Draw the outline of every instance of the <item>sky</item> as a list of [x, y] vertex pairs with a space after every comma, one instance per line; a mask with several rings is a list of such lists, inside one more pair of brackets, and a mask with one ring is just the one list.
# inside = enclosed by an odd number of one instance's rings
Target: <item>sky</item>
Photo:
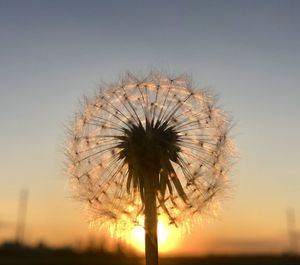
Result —
[[235, 125], [231, 133], [239, 149], [240, 157], [232, 173], [232, 183], [234, 188], [217, 218], [208, 217], [204, 222], [194, 227], [189, 235], [183, 236], [172, 254], [195, 255], [204, 253], [271, 252], [279, 253], [288, 250], [288, 239], [286, 213], [289, 208], [294, 209], [299, 231], [300, 210], [299, 206], [300, 192], [299, 158], [300, 104], [300, 1], [81, 1], [10, 1], [0, 0], [0, 125], [0, 242], [14, 237], [19, 194], [22, 189], [29, 190], [29, 196], [25, 240], [32, 245], [42, 241], [55, 246], [85, 242], [92, 237], [101, 238], [102, 232], [90, 230], [80, 205], [72, 200], [68, 191], [62, 163], [63, 159], [62, 148], [66, 137], [64, 128], [78, 109], [78, 100], [85, 94], [92, 94], [101, 81], [110, 82], [116, 80], [123, 72], [145, 73], [152, 69], [158, 69], [173, 74], [190, 73], [198, 87], [210, 87], [219, 97], [219, 104], [233, 116]]

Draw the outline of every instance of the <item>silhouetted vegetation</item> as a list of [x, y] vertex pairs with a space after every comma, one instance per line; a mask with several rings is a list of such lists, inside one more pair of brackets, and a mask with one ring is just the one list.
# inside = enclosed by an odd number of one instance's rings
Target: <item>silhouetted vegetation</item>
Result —
[[66, 265], [70, 264], [75, 265], [82, 265], [105, 264], [109, 265], [122, 264], [139, 264], [139, 258], [134, 256], [125, 254], [120, 248], [114, 252], [109, 252], [103, 249], [88, 249], [84, 251], [76, 251], [72, 249], [67, 247], [63, 248], [50, 248], [43, 244], [33, 247], [26, 246], [14, 243], [4, 243], [0, 248], [0, 265], [15, 265], [19, 264], [26, 265], [35, 265], [39, 264], [48, 265]]
[[248, 256], [244, 255], [240, 256], [216, 256], [194, 257], [188, 257], [190, 258], [185, 257], [167, 258], [162, 259], [160, 265], [300, 265], [300, 256], [268, 255], [257, 255], [259, 256], [253, 255]]
[[[43, 244], [33, 247], [26, 246], [14, 243], [4, 243], [0, 248], [0, 265], [66, 265], [70, 264], [75, 265], [92, 265], [96, 264], [115, 265], [135, 265], [144, 264], [143, 258], [135, 256], [131, 253], [126, 253], [120, 248], [113, 252], [110, 252], [104, 249], [87, 249], [84, 251], [79, 252], [67, 247], [63, 248], [50, 248]], [[284, 255], [270, 255], [248, 256], [244, 255], [238, 256], [216, 256], [191, 257], [160, 258], [159, 265], [295, 265], [300, 264], [300, 256]]]

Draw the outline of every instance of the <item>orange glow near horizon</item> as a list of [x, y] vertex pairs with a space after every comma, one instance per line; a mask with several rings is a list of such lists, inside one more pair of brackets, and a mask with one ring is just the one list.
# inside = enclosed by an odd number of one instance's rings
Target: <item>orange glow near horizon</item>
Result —
[[[172, 226], [168, 225], [168, 224], [167, 220], [163, 219], [159, 219], [158, 222], [157, 232], [158, 234], [158, 244], [159, 252], [161, 253], [165, 253], [174, 250], [178, 244], [180, 239], [178, 234], [178, 229]], [[143, 217], [140, 221], [140, 225], [135, 227], [130, 232], [130, 234], [127, 241], [139, 251], [144, 253], [145, 246], [144, 239], [145, 235], [145, 231], [143, 227]]]

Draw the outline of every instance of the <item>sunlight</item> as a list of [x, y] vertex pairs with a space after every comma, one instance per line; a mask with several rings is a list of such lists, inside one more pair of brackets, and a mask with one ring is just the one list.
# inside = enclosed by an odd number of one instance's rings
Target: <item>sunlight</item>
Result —
[[[167, 252], [172, 250], [175, 248], [179, 241], [179, 237], [178, 235], [179, 231], [177, 231], [175, 227], [173, 227], [169, 226], [166, 220], [162, 219], [163, 220], [158, 220], [158, 244], [159, 252]], [[140, 222], [139, 220], [140, 225], [135, 227], [131, 232], [128, 240], [130, 244], [134, 246], [138, 251], [144, 252], [145, 245], [144, 244], [144, 234], [145, 232], [143, 226], [143, 218], [141, 218]]]

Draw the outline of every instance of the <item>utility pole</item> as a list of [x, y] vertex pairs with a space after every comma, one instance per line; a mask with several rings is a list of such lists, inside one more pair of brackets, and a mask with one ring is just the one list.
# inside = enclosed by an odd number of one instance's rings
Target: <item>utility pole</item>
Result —
[[296, 222], [295, 213], [294, 209], [291, 208], [287, 210], [287, 222], [288, 230], [289, 246], [289, 250], [290, 254], [297, 254], [298, 248], [298, 236], [296, 228]]
[[24, 189], [25, 190], [21, 190], [19, 200], [18, 213], [17, 217], [16, 232], [16, 242], [20, 244], [24, 243], [25, 228], [26, 222], [27, 207], [28, 201], [28, 190]]

